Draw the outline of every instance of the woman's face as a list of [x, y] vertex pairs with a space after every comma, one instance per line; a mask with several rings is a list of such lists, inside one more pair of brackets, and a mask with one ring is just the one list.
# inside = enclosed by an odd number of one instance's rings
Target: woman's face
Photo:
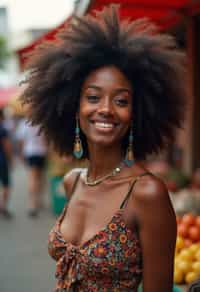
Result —
[[126, 77], [117, 67], [111, 66], [107, 66], [98, 69], [90, 73], [84, 82], [81, 91], [79, 115], [80, 121], [80, 126], [88, 141], [89, 142], [104, 146], [113, 146], [115, 142], [119, 146], [122, 139], [130, 127], [132, 115], [132, 100], [133, 90], [129, 81]]

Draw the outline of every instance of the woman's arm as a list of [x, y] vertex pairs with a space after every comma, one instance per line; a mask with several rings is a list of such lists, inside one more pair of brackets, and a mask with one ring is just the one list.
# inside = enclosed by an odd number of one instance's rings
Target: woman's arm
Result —
[[153, 176], [148, 176], [140, 179], [136, 184], [133, 193], [132, 205], [137, 218], [142, 249], [143, 261], [143, 292], [171, 292], [173, 285], [174, 254], [176, 241], [176, 217], [165, 185], [157, 178]]

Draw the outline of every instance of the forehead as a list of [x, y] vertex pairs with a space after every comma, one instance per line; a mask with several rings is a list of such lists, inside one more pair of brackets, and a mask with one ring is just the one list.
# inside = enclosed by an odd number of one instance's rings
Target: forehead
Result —
[[83, 89], [85, 89], [91, 85], [95, 85], [101, 88], [107, 87], [105, 88], [121, 87], [128, 88], [126, 89], [132, 90], [132, 86], [130, 82], [123, 72], [121, 72], [117, 67], [113, 66], [106, 66], [97, 69], [91, 72], [86, 78], [83, 84]]

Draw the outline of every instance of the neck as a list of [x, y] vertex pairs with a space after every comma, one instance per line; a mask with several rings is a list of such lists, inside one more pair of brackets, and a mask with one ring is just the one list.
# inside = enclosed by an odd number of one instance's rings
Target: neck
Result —
[[88, 146], [89, 150], [89, 158], [90, 162], [89, 169], [89, 175], [90, 179], [94, 180], [108, 173], [118, 166], [123, 159], [123, 156], [121, 150], [122, 149], [104, 148], [93, 145], [91, 146]]

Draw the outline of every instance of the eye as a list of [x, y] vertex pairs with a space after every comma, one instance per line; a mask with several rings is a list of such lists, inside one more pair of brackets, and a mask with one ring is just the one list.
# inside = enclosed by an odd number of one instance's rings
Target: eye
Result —
[[87, 95], [86, 97], [89, 102], [93, 103], [97, 103], [99, 101], [99, 97], [95, 95]]
[[120, 106], [122, 107], [126, 107], [129, 103], [128, 99], [123, 97], [118, 97], [116, 98], [115, 99], [115, 103]]

